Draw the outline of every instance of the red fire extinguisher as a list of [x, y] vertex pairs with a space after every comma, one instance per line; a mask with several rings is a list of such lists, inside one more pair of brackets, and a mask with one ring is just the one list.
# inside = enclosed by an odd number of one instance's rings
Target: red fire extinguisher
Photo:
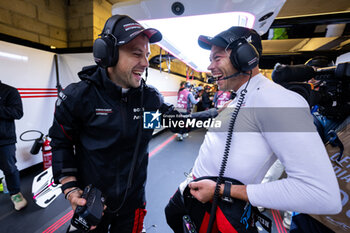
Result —
[[42, 145], [43, 162], [43, 166], [44, 170], [45, 170], [50, 167], [51, 167], [52, 163], [52, 154], [51, 149], [52, 149], [50, 145], [50, 141], [51, 141], [48, 136], [45, 136], [44, 139], [44, 143]]

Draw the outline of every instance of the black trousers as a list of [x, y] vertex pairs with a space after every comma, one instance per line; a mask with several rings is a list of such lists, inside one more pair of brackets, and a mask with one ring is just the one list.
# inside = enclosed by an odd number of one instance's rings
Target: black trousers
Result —
[[100, 222], [95, 230], [94, 230], [90, 232], [97, 233], [108, 233], [106, 232], [115, 233], [139, 233], [142, 231], [143, 227], [143, 222], [147, 211], [143, 208], [139, 208], [129, 214], [119, 215], [118, 216], [114, 214], [106, 213], [104, 215], [101, 222]]
[[16, 148], [15, 144], [8, 144], [10, 145], [6, 145], [0, 146], [0, 170], [2, 170], [5, 176], [5, 178], [10, 195], [16, 194], [21, 191], [20, 190], [20, 177], [19, 172], [16, 165]]
[[[97, 228], [88, 232], [95, 233], [141, 233], [143, 226], [144, 218], [147, 212], [144, 207], [139, 208], [134, 211], [127, 214], [118, 214], [118, 215], [111, 213], [105, 212], [100, 223], [97, 226]], [[73, 233], [82, 233], [83, 231], [78, 230], [76, 231], [66, 231]]]
[[[175, 233], [184, 233], [182, 219], [184, 215], [190, 215], [192, 221], [194, 222], [197, 232], [206, 232], [210, 216], [211, 202], [205, 203], [204, 204], [192, 197], [189, 201], [188, 201], [185, 193], [185, 200], [178, 189], [177, 191], [171, 199], [165, 209], [166, 221]], [[233, 232], [257, 233], [258, 232], [253, 221], [253, 218], [248, 216], [244, 222], [244, 217], [246, 202], [235, 199], [235, 203], [233, 204], [225, 202], [220, 200], [218, 204], [218, 208], [216, 212], [216, 218], [212, 232], [232, 233]]]

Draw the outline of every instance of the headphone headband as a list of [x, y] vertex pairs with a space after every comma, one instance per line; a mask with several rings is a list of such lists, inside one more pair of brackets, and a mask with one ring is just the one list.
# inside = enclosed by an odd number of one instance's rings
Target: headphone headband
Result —
[[113, 34], [115, 27], [116, 26], [118, 21], [125, 17], [125, 15], [115, 15], [113, 16], [107, 20], [107, 21], [102, 31], [101, 35], [105, 35], [104, 36], [111, 34], [113, 35]]
[[227, 49], [233, 49], [240, 45], [246, 43], [250, 43], [245, 39], [247, 38], [242, 37], [241, 38], [237, 38], [237, 39], [229, 43], [227, 42], [228, 44], [226, 48]]

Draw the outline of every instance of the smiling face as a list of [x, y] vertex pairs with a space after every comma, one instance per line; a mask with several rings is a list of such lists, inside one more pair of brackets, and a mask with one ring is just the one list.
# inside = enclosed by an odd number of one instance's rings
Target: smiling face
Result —
[[230, 60], [229, 56], [231, 52], [231, 50], [226, 50], [223, 48], [213, 45], [211, 49], [210, 60], [210, 64], [208, 68], [211, 72], [213, 76], [213, 77], [217, 78], [217, 82], [219, 90], [224, 91], [228, 91], [232, 90], [237, 91], [241, 85], [245, 83], [247, 81], [244, 75], [239, 75], [235, 77], [224, 80], [221, 80], [225, 77], [229, 76], [238, 72], [233, 66]]
[[141, 34], [134, 39], [128, 43], [119, 47], [119, 57], [117, 65], [113, 67], [108, 67], [108, 73], [111, 80], [119, 86], [123, 88], [136, 88], [140, 86], [142, 77], [141, 76], [145, 70], [149, 66], [148, 59], [150, 54], [149, 49], [149, 40], [145, 35]]

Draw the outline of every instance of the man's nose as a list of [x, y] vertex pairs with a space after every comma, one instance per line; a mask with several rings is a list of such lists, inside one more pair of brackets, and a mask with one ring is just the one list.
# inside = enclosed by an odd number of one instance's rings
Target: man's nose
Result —
[[212, 70], [213, 68], [213, 62], [211, 62], [209, 66], [207, 68], [208, 70]]
[[149, 66], [149, 62], [147, 57], [143, 57], [141, 61], [141, 65], [145, 67], [148, 67]]

